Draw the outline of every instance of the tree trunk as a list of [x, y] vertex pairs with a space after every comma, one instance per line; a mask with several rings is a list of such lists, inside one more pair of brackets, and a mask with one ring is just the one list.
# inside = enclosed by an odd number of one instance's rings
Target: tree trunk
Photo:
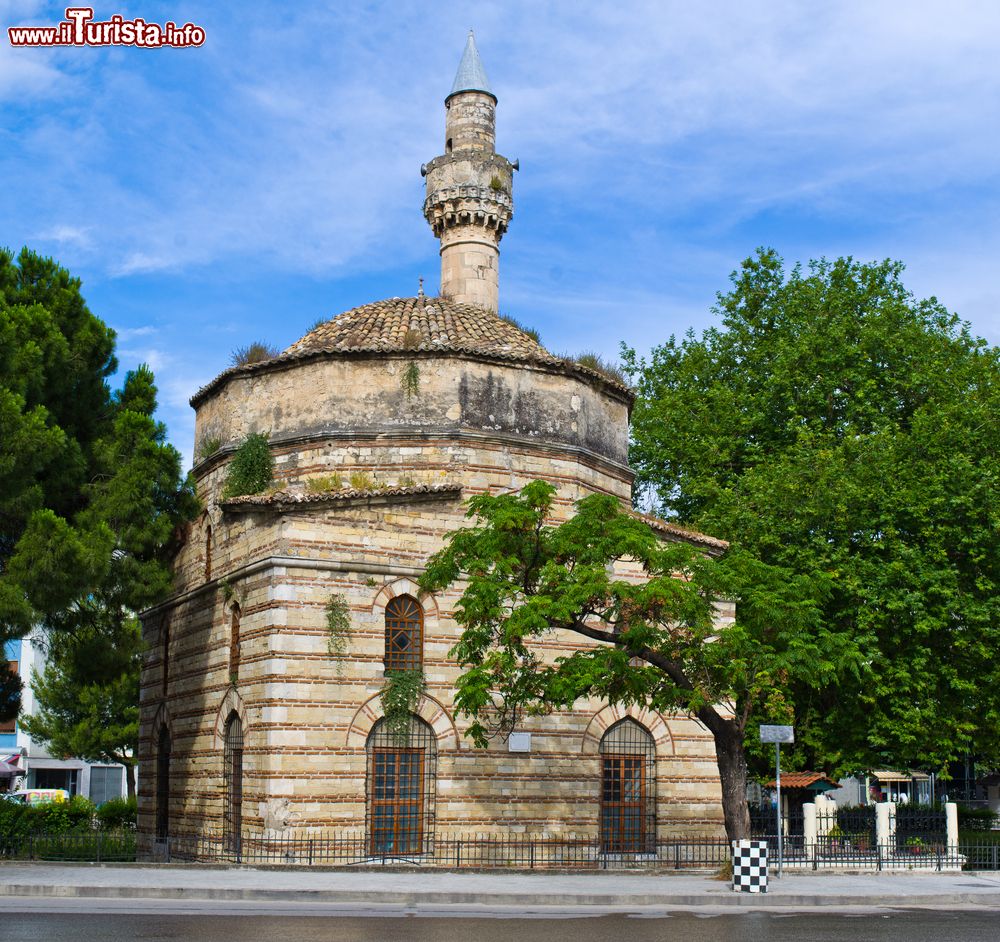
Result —
[[722, 805], [727, 838], [731, 841], [750, 837], [750, 821], [747, 797], [747, 766], [742, 737], [734, 721], [721, 719], [716, 716], [716, 721], [710, 728], [715, 739], [717, 762], [720, 775], [722, 794]]
[[131, 798], [135, 797], [136, 792], [135, 779], [135, 764], [127, 762], [123, 763], [126, 773], [127, 797]]

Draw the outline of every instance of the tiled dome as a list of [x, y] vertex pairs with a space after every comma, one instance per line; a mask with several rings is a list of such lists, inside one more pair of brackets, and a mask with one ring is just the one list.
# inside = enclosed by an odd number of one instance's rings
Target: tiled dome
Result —
[[321, 352], [352, 352], [441, 351], [462, 352], [520, 360], [555, 363], [560, 361], [526, 333], [492, 312], [471, 304], [453, 302], [447, 298], [418, 296], [407, 298], [394, 298], [370, 303], [343, 313], [319, 325], [285, 350], [282, 356], [298, 356]]

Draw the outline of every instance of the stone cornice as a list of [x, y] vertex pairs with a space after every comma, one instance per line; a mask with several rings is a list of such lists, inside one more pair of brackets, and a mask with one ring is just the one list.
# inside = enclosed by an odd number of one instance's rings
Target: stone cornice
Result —
[[[628, 466], [600, 456], [585, 448], [565, 443], [554, 443], [512, 433], [479, 431], [459, 428], [428, 431], [387, 426], [383, 427], [350, 429], [334, 428], [318, 428], [306, 429], [293, 434], [275, 435], [269, 442], [274, 447], [282, 447], [312, 444], [327, 441], [392, 443], [400, 441], [430, 443], [469, 443], [501, 446], [538, 454], [570, 457], [580, 463], [630, 484], [635, 476]], [[222, 447], [211, 455], [194, 465], [193, 472], [198, 479], [213, 469], [236, 451], [237, 445], [231, 444]]]

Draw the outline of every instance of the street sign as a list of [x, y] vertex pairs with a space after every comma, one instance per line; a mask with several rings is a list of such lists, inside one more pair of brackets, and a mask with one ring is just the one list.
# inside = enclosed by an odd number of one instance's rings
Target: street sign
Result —
[[794, 743], [794, 731], [792, 726], [772, 725], [759, 725], [761, 743], [774, 743], [775, 747], [776, 775], [776, 818], [777, 858], [777, 876], [781, 878], [783, 853], [783, 834], [784, 828], [782, 811], [781, 786], [780, 747], [781, 743]]

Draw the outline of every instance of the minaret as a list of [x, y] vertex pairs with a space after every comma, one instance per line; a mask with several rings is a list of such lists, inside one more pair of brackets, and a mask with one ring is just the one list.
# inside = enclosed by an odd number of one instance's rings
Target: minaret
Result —
[[446, 100], [445, 153], [420, 168], [426, 179], [425, 216], [441, 243], [441, 295], [456, 301], [474, 304], [492, 311], [498, 311], [498, 281], [499, 243], [513, 214], [512, 175], [518, 165], [495, 153], [495, 110], [497, 99], [490, 88], [471, 30], [453, 86]]

